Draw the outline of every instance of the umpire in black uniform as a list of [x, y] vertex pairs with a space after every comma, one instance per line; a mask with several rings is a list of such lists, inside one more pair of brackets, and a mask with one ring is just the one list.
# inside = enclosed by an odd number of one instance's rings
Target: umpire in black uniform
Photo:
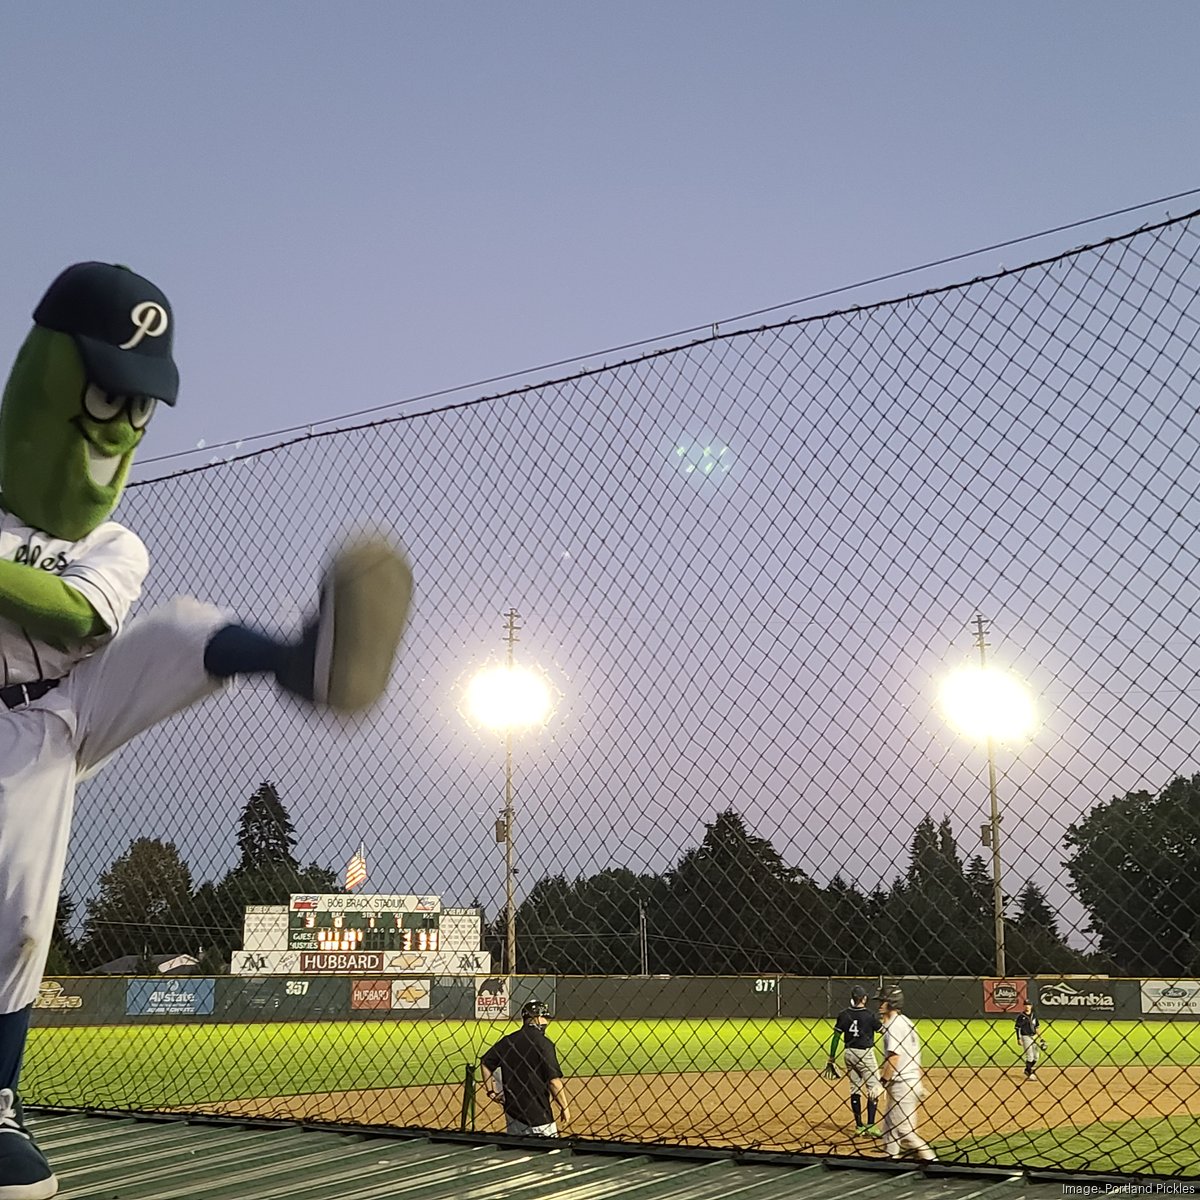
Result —
[[535, 999], [522, 1006], [522, 1029], [503, 1038], [490, 1048], [481, 1060], [484, 1086], [488, 1097], [503, 1104], [508, 1134], [558, 1137], [558, 1130], [551, 1104], [557, 1109], [558, 1118], [565, 1126], [570, 1120], [570, 1111], [554, 1043], [546, 1036], [545, 1029], [550, 1018], [549, 1007], [543, 1002]]

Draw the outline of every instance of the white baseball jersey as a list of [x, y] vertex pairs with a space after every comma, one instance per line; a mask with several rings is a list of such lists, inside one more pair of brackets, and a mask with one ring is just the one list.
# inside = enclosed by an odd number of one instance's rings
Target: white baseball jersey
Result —
[[883, 1025], [884, 1056], [897, 1055], [891, 1078], [897, 1081], [918, 1084], [921, 1079], [921, 1063], [920, 1040], [912, 1021], [902, 1013], [897, 1012]]
[[108, 629], [98, 638], [60, 648], [39, 640], [11, 622], [0, 617], [0, 686], [64, 677], [80, 662], [117, 634], [140, 593], [149, 566], [146, 548], [137, 536], [116, 522], [106, 522], [77, 542], [59, 539], [21, 523], [15, 516], [0, 507], [0, 560], [14, 561], [54, 573], [91, 603]]

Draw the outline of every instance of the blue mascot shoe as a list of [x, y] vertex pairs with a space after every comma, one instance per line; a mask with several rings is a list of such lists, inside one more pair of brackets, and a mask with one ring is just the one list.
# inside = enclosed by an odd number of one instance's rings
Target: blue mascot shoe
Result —
[[26, 1129], [18, 1112], [15, 1094], [9, 1089], [0, 1089], [0, 1200], [48, 1200], [58, 1194], [58, 1182], [47, 1161]]

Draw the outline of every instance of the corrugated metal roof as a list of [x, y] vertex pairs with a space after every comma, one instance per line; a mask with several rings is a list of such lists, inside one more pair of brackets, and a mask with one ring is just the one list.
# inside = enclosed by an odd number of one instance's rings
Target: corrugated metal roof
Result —
[[550, 1149], [308, 1128], [76, 1114], [40, 1114], [30, 1124], [60, 1178], [64, 1200], [396, 1200], [604, 1200], [778, 1200], [1062, 1200], [1062, 1184], [991, 1174], [959, 1175], [822, 1163], [744, 1163], [729, 1158], [606, 1152], [566, 1145]]

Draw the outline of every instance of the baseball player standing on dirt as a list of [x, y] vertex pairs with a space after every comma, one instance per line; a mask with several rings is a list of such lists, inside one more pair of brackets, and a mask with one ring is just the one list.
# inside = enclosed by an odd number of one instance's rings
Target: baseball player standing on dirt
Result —
[[1015, 1034], [1024, 1056], [1024, 1080], [1036, 1081], [1035, 1069], [1039, 1058], [1040, 1045], [1039, 1036], [1040, 1023], [1034, 1012], [1032, 1003], [1027, 1001], [1015, 1019]]
[[128, 622], [149, 567], [147, 548], [134, 533], [110, 519], [157, 403], [175, 405], [179, 379], [172, 355], [174, 314], [158, 287], [124, 267], [89, 261], [67, 268], [52, 284], [33, 313], [34, 325], [18, 352], [0, 403], [0, 891], [5, 911], [0, 926], [0, 1200], [44, 1200], [57, 1194], [58, 1181], [26, 1127], [16, 1089], [33, 1005], [47, 957], [65, 864], [76, 786], [139, 733], [224, 688], [235, 675], [270, 674], [284, 691], [309, 704], [348, 713], [368, 708], [382, 695], [407, 618], [412, 581], [406, 562], [380, 539], [365, 541], [338, 554], [324, 576], [317, 611], [294, 642], [286, 643], [239, 624], [228, 612], [182, 597]]
[[913, 1152], [919, 1161], [936, 1161], [935, 1153], [917, 1134], [919, 1104], [925, 1095], [922, 1080], [920, 1039], [911, 1020], [903, 1014], [904, 997], [900, 986], [884, 987], [876, 998], [883, 1028], [884, 1054], [881, 1078], [888, 1095], [888, 1104], [884, 1115], [883, 1130], [884, 1149], [891, 1159], [900, 1159], [903, 1151]]
[[558, 1118], [565, 1126], [570, 1120], [570, 1112], [555, 1045], [544, 1033], [550, 1017], [549, 1006], [535, 999], [522, 1007], [522, 1029], [503, 1038], [490, 1048], [481, 1060], [484, 1086], [488, 1097], [502, 1104], [506, 1115], [506, 1132], [515, 1135], [557, 1137], [559, 1132], [551, 1107], [552, 1100], [558, 1112]]
[[[845, 1038], [844, 1064], [850, 1087], [849, 1099], [857, 1135], [878, 1137], [882, 1134], [876, 1123], [877, 1107], [882, 1088], [874, 1049], [875, 1037], [883, 1028], [879, 1016], [867, 1008], [867, 991], [856, 984], [850, 992], [851, 1005], [837, 1014], [825, 1074], [836, 1079], [836, 1058], [839, 1040]], [[861, 1094], [865, 1090], [867, 1097], [867, 1117], [863, 1120]]]

